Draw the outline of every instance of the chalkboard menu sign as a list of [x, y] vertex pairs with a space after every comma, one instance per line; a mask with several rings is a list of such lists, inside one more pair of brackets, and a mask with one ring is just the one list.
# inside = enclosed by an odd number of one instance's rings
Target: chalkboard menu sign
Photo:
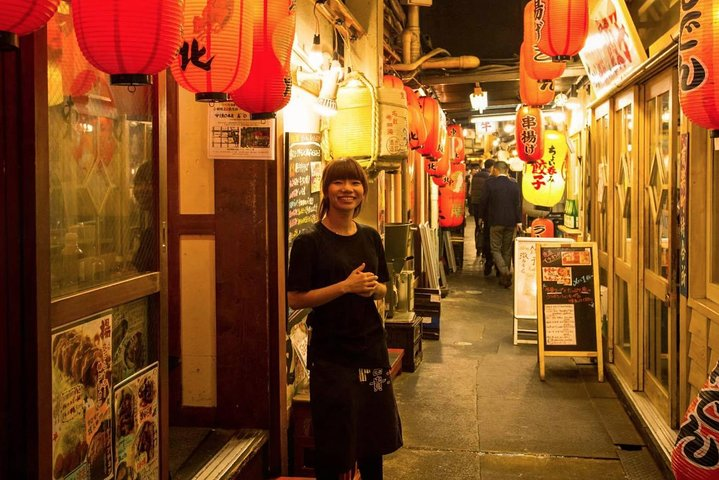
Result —
[[601, 317], [600, 312], [598, 266], [596, 251], [596, 244], [592, 242], [563, 245], [540, 243], [537, 247], [537, 282], [541, 289], [537, 297], [538, 330], [540, 369], [540, 378], [544, 380], [544, 356], [573, 356], [598, 357], [599, 381], [603, 381], [603, 359], [601, 345]]
[[322, 165], [321, 160], [320, 133], [286, 133], [286, 158], [287, 170], [286, 174], [288, 251], [293, 241], [299, 234], [317, 221], [317, 210], [320, 199]]

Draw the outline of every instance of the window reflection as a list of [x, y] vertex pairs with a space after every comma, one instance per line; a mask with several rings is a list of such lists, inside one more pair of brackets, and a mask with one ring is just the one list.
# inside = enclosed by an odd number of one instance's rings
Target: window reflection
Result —
[[157, 253], [153, 181], [152, 89], [139, 87], [134, 93], [123, 87], [110, 87], [109, 76], [95, 69], [86, 61], [79, 50], [72, 22], [70, 3], [64, 0], [48, 26], [48, 110], [50, 201], [49, 209], [50, 225], [51, 289], [53, 297], [69, 294], [157, 269]]

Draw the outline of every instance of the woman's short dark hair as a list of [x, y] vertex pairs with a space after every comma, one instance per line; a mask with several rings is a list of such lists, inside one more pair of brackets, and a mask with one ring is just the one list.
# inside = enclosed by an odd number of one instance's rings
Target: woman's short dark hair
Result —
[[[329, 200], [327, 196], [329, 185], [336, 180], [359, 180], [363, 187], [364, 195], [368, 190], [368, 181], [365, 172], [358, 162], [353, 159], [348, 157], [336, 159], [328, 163], [325, 167], [322, 176], [322, 193], [323, 197], [319, 205], [318, 214], [320, 220], [326, 215], [329, 210]], [[355, 208], [353, 218], [360, 214], [362, 202]]]

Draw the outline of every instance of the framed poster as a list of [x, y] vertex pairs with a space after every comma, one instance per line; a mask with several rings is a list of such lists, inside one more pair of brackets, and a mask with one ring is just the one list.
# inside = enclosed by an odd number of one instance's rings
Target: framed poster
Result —
[[208, 110], [208, 143], [207, 148], [208, 158], [217, 159], [234, 159], [275, 160], [275, 132], [276, 120], [272, 118], [256, 120], [251, 120], [249, 114], [230, 102], [211, 105]]
[[112, 312], [108, 311], [96, 316], [85, 319], [53, 333], [51, 341], [52, 381], [52, 436], [53, 480], [63, 479], [104, 480], [113, 476], [113, 466], [111, 393], [112, 371], [111, 351], [112, 329]]

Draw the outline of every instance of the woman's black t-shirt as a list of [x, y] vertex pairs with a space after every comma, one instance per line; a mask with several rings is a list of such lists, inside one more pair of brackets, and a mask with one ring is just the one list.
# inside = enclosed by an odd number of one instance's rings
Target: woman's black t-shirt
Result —
[[[334, 284], [344, 280], [361, 264], [365, 263], [364, 271], [376, 274], [380, 283], [390, 280], [380, 235], [371, 227], [357, 224], [357, 232], [349, 237], [333, 233], [319, 222], [295, 238], [291, 249], [287, 287], [288, 291], [305, 292]], [[373, 299], [349, 293], [313, 309], [309, 316], [308, 325], [313, 328], [308, 350], [309, 364], [317, 360], [328, 360], [345, 366], [358, 368], [389, 367], [389, 362], [383, 325]]]

